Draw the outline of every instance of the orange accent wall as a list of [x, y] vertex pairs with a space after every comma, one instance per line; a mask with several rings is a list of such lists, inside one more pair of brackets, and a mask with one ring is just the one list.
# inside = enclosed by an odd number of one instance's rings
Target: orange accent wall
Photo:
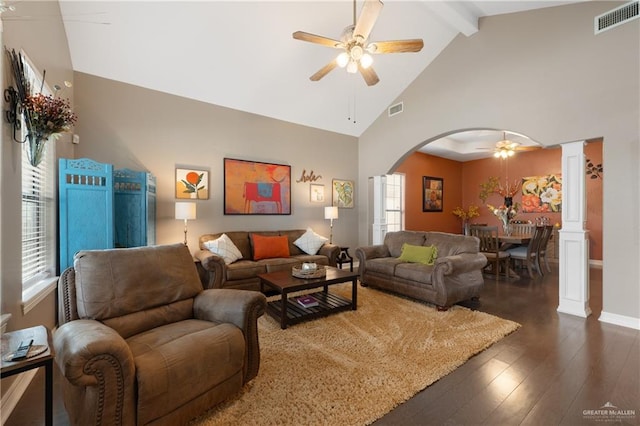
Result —
[[[456, 206], [462, 204], [463, 194], [463, 163], [416, 152], [405, 160], [396, 171], [405, 174], [406, 197], [405, 202], [405, 230], [439, 231], [457, 233], [461, 233], [461, 223], [451, 212]], [[429, 176], [443, 178], [443, 212], [422, 212], [422, 176]]]
[[[520, 152], [507, 160], [491, 158], [461, 163], [417, 152], [407, 158], [395, 171], [406, 175], [405, 228], [409, 230], [431, 230], [456, 233], [460, 233], [462, 225], [460, 220], [451, 213], [457, 205], [466, 208], [473, 203], [480, 207], [480, 217], [472, 219], [470, 223], [487, 223], [491, 225], [500, 225], [499, 221], [479, 199], [480, 184], [486, 182], [490, 176], [498, 176], [503, 183], [508, 175], [510, 182], [524, 177], [554, 174], [561, 174], [561, 148], [556, 149], [544, 149], [527, 152]], [[587, 199], [587, 222], [586, 227], [589, 231], [590, 249], [590, 259], [602, 261], [602, 213], [603, 207], [602, 178], [592, 179], [587, 175], [586, 185]], [[443, 212], [422, 212], [422, 176], [442, 177], [444, 190], [443, 201]], [[602, 164], [602, 142], [595, 142], [585, 145], [585, 156], [595, 164]], [[535, 221], [537, 216], [548, 216], [554, 224], [562, 222], [561, 213], [519, 213], [516, 219]], [[497, 194], [493, 194], [487, 199], [486, 204], [500, 205], [503, 203], [503, 198]], [[514, 198], [514, 202], [521, 203], [521, 190]]]

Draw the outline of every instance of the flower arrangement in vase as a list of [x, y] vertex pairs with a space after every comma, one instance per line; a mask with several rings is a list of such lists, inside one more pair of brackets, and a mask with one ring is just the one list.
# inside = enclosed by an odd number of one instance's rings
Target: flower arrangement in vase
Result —
[[510, 221], [517, 215], [518, 205], [517, 203], [514, 205], [509, 206], [503, 205], [496, 207], [492, 206], [494, 205], [487, 204], [487, 206], [492, 213], [502, 222], [503, 230], [505, 235], [511, 235]]
[[470, 205], [467, 210], [458, 206], [451, 212], [456, 216], [462, 220], [462, 224], [463, 232], [466, 236], [468, 233], [468, 220], [479, 216], [479, 210], [478, 206], [474, 205]]
[[[13, 76], [16, 85], [15, 94], [17, 105], [15, 110], [22, 113], [26, 127], [26, 138], [21, 143], [28, 142], [28, 152], [30, 164], [36, 168], [41, 161], [45, 148], [45, 144], [51, 137], [58, 138], [60, 133], [69, 131], [76, 122], [77, 117], [71, 108], [69, 101], [56, 96], [61, 87], [55, 86], [55, 95], [46, 95], [42, 93], [46, 71], [43, 72], [43, 80], [39, 93], [33, 93], [30, 83], [26, 75], [22, 56], [14, 51], [7, 51]], [[66, 87], [71, 87], [69, 82]], [[15, 120], [20, 120], [16, 115]]]
[[483, 203], [486, 202], [487, 198], [493, 193], [497, 194], [503, 197], [505, 201], [505, 206], [509, 206], [513, 204], [513, 198], [518, 192], [522, 184], [521, 180], [515, 179], [511, 185], [507, 180], [503, 186], [499, 178], [490, 176], [487, 182], [480, 184], [480, 188], [481, 188], [479, 196]]

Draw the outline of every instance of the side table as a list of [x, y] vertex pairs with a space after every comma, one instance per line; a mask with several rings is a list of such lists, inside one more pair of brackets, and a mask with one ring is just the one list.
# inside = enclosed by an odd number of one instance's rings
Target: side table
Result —
[[[30, 328], [4, 333], [1, 340], [1, 378], [7, 377], [27, 371], [36, 368], [45, 367], [45, 423], [47, 426], [52, 425], [53, 369], [53, 364], [54, 354], [50, 330], [43, 326], [36, 326]], [[32, 357], [14, 361], [4, 361], [5, 355], [15, 351], [22, 341], [29, 341], [33, 338], [33, 345], [46, 345], [47, 349], [42, 353]]]
[[342, 269], [343, 262], [344, 263], [349, 263], [350, 267], [350, 272], [353, 272], [353, 259], [348, 252], [349, 247], [340, 247], [340, 252], [336, 260], [337, 266], [338, 264], [340, 269]]

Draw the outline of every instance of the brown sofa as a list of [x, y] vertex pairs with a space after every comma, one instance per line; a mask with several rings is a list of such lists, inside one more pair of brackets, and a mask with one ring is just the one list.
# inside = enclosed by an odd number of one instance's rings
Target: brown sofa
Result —
[[[261, 273], [283, 270], [290, 270], [294, 266], [299, 266], [304, 262], [311, 262], [321, 265], [337, 266], [336, 260], [340, 252], [340, 247], [333, 244], [325, 243], [315, 255], [308, 255], [293, 243], [304, 234], [307, 230], [283, 230], [281, 231], [240, 231], [224, 232], [233, 242], [242, 254], [242, 258], [227, 265], [223, 258], [206, 249], [205, 243], [220, 237], [224, 233], [208, 234], [202, 235], [199, 239], [200, 250], [194, 255], [198, 261], [198, 268], [201, 279], [206, 288], [226, 288], [256, 290], [260, 290], [260, 279], [256, 276]], [[253, 260], [253, 253], [250, 235], [253, 233], [265, 236], [288, 236], [290, 257], [283, 257]]]
[[74, 257], [74, 267], [65, 270], [59, 279], [59, 329], [54, 333], [55, 360], [61, 371], [64, 402], [72, 425], [170, 425], [183, 424], [237, 392], [258, 373], [260, 359], [257, 320], [265, 311], [266, 297], [259, 292], [224, 290], [203, 290], [191, 254], [184, 244], [162, 246], [104, 250], [81, 251]]
[[[486, 259], [479, 251], [479, 242], [477, 238], [468, 236], [438, 232], [400, 231], [386, 233], [383, 245], [358, 247], [355, 252], [359, 262], [360, 281], [362, 285], [384, 289], [437, 305], [438, 309], [443, 310], [458, 302], [479, 297], [481, 288], [484, 284], [482, 269], [486, 264]], [[399, 260], [404, 243], [417, 246], [429, 246], [434, 245], [437, 249], [437, 257], [433, 265], [418, 263], [410, 263]]]

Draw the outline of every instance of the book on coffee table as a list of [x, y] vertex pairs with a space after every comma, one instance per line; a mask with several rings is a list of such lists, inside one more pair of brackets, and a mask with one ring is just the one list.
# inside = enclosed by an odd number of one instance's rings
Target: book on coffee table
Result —
[[313, 296], [309, 295], [305, 295], [297, 298], [296, 299], [298, 303], [299, 304], [305, 308], [314, 307], [314, 306], [318, 306], [318, 302]]

